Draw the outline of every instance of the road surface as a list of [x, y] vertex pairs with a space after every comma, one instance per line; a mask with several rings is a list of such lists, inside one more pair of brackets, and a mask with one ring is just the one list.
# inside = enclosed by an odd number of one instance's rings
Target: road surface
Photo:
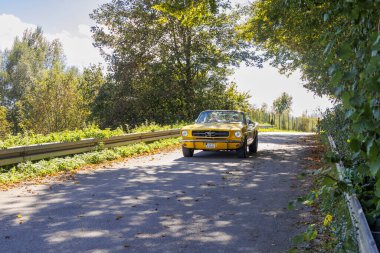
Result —
[[81, 171], [74, 180], [50, 182], [42, 185], [28, 185], [0, 192], [0, 252], [161, 252], [215, 253], [220, 252], [274, 253], [287, 252], [291, 245], [291, 238], [305, 228], [296, 224], [306, 215], [306, 211], [287, 211], [287, 204], [302, 193], [301, 186], [298, 176], [303, 170], [302, 163], [307, 146], [304, 140], [306, 134], [264, 133], [260, 135], [258, 153], [246, 159], [238, 159], [235, 152], [196, 152], [194, 158], [183, 158], [179, 150], [144, 157], [134, 158], [95, 170]]

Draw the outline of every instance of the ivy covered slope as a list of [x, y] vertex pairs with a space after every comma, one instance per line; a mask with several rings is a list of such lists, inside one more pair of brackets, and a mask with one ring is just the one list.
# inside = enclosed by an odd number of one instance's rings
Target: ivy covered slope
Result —
[[332, 134], [337, 143], [342, 158], [348, 171], [348, 176], [354, 184], [348, 188], [359, 196], [370, 224], [374, 224], [374, 219], [380, 216], [380, 31], [380, 2], [372, 0], [364, 1], [326, 1], [306, 0], [302, 1], [294, 0], [268, 0], [253, 2], [249, 12], [250, 19], [240, 27], [241, 36], [249, 41], [260, 50], [265, 52], [265, 57], [275, 66], [285, 73], [290, 73], [298, 69], [302, 72], [305, 83], [305, 87], [319, 95], [327, 95], [336, 101], [337, 107], [327, 112], [322, 122], [322, 126], [326, 133]]

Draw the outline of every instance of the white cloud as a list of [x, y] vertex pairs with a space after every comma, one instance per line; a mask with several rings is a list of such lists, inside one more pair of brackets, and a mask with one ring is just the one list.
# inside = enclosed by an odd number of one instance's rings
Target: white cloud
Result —
[[34, 29], [37, 27], [36, 25], [22, 22], [19, 18], [13, 15], [5, 14], [0, 14], [0, 50], [4, 50], [11, 47], [13, 43], [16, 36], [21, 37], [26, 29]]
[[[63, 46], [67, 61], [67, 65], [72, 66], [76, 66], [80, 68], [87, 66], [91, 63], [104, 63], [103, 59], [100, 55], [99, 50], [92, 45], [93, 40], [91, 37], [90, 26], [81, 23], [78, 27], [78, 35], [75, 35], [67, 31], [63, 31], [53, 34], [45, 33], [46, 38], [51, 41], [55, 39], [59, 39]], [[37, 26], [33, 24], [29, 24], [22, 21], [17, 16], [6, 14], [0, 14], [0, 49], [3, 50], [11, 47], [16, 36], [21, 37], [25, 29], [35, 29]]]
[[92, 36], [91, 29], [91, 27], [87, 25], [83, 24], [79, 24], [81, 25], [78, 25], [78, 29], [79, 33], [85, 36], [90, 37]]
[[93, 39], [91, 38], [90, 27], [82, 24], [78, 26], [78, 29], [80, 36], [75, 36], [68, 32], [64, 31], [58, 33], [52, 34], [46, 34], [46, 37], [50, 40], [59, 39], [63, 46], [64, 51], [67, 59], [67, 64], [71, 66], [83, 67], [88, 65], [91, 63], [95, 64], [100, 62], [103, 63], [103, 59], [100, 55], [99, 50], [92, 45]]

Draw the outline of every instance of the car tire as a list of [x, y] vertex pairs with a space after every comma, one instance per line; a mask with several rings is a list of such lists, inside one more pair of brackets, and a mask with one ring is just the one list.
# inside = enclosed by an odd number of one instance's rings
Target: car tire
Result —
[[194, 149], [190, 149], [185, 147], [182, 147], [182, 152], [184, 157], [193, 157], [194, 151]]
[[253, 141], [251, 145], [247, 146], [249, 147], [249, 152], [252, 153], [257, 153], [258, 149], [258, 135], [257, 133], [254, 141]]
[[242, 147], [238, 149], [237, 150], [237, 154], [238, 158], [247, 158], [247, 144], [246, 140], [245, 140]]

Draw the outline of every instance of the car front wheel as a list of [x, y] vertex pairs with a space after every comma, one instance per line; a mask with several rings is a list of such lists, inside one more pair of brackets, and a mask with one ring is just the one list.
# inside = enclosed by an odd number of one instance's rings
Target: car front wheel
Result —
[[185, 147], [182, 147], [183, 156], [186, 157], [193, 157], [194, 151], [194, 149], [190, 149]]
[[257, 153], [258, 147], [258, 136], [257, 134], [254, 141], [253, 141], [251, 145], [249, 145], [249, 152], [252, 153]]
[[247, 143], [248, 142], [244, 141], [243, 146], [241, 148], [237, 149], [237, 152], [238, 158], [247, 158]]

